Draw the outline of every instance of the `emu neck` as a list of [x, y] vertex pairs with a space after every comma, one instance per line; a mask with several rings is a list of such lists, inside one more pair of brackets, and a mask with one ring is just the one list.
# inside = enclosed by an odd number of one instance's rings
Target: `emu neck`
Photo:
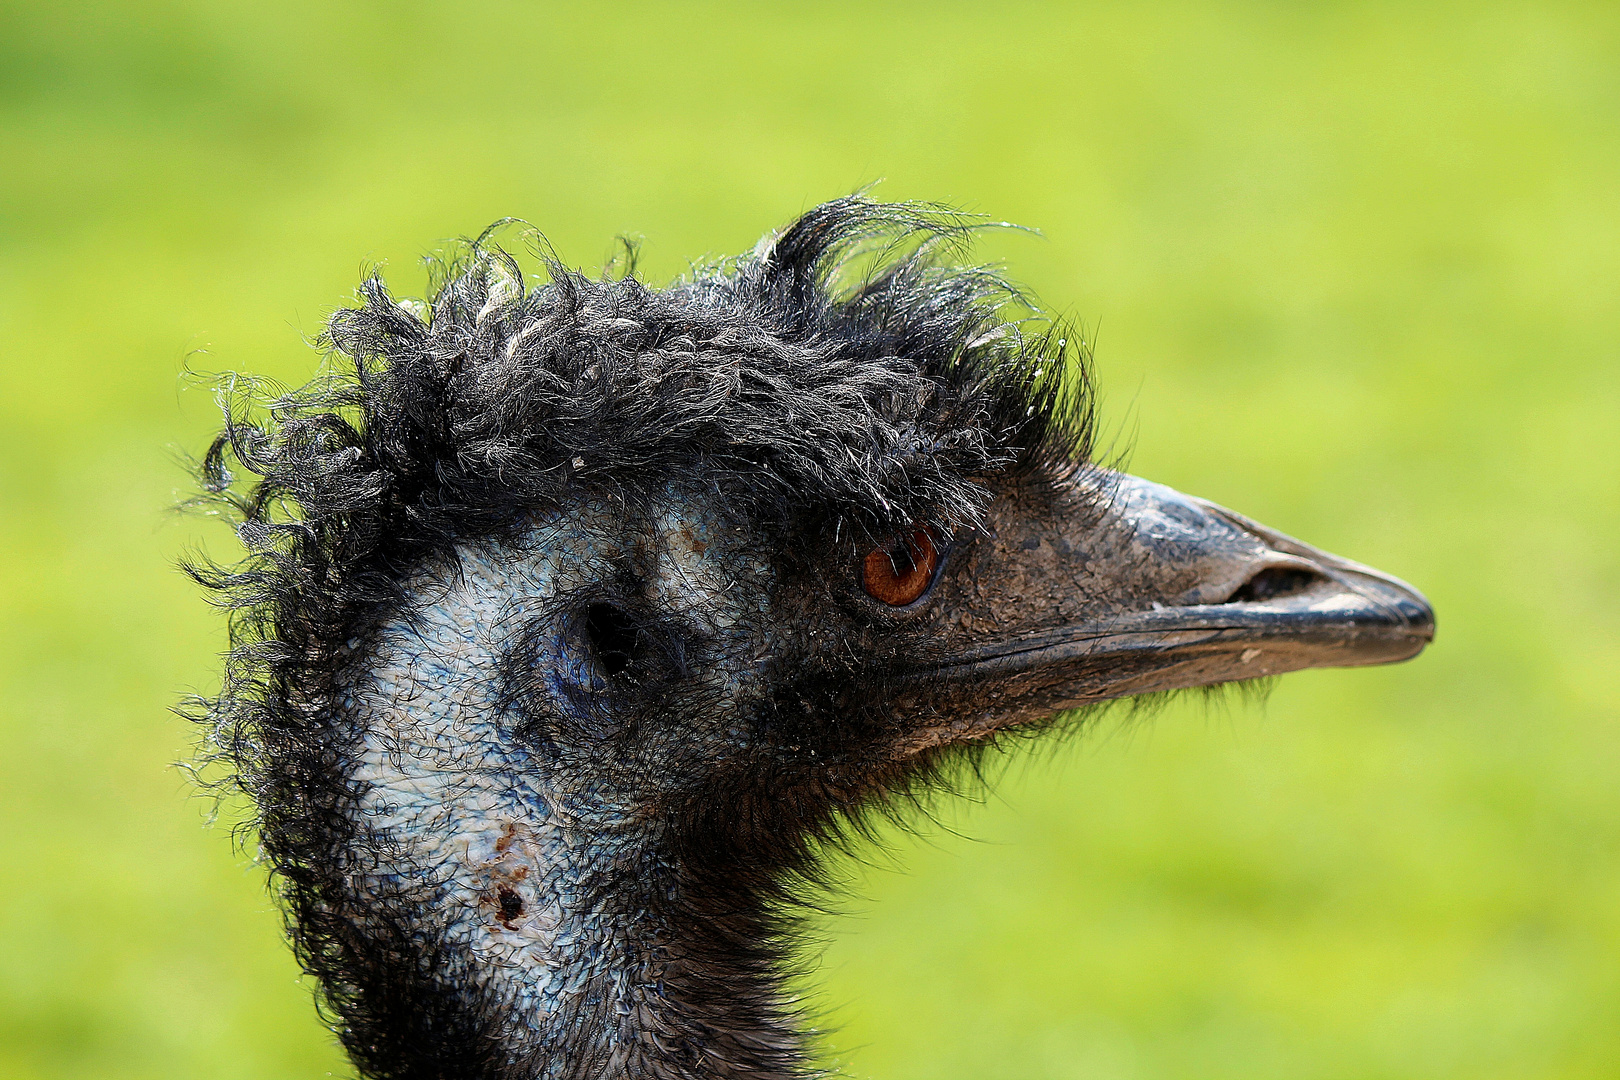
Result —
[[775, 973], [768, 965], [749, 969], [716, 960], [738, 953], [738, 944], [766, 936], [751, 897], [702, 897], [657, 855], [615, 843], [576, 839], [572, 826], [527, 826], [495, 811], [488, 816], [489, 828], [464, 835], [467, 855], [453, 879], [439, 883], [421, 905], [413, 927], [428, 950], [411, 958], [420, 1012], [397, 1015], [399, 1029], [367, 1033], [365, 1041], [414, 1039], [420, 1029], [457, 1033], [446, 1041], [416, 1051], [424, 1059], [397, 1075], [490, 1077], [502, 1080], [598, 1076], [665, 1077], [788, 1077], [801, 1057]]
[[356, 1033], [364, 1043], [412, 1046], [422, 1030], [452, 1034], [429, 1046], [413, 1046], [407, 1068], [380, 1075], [518, 1078], [608, 1076], [657, 1077], [788, 1077], [801, 1057], [773, 967], [734, 962], [769, 934], [753, 897], [705, 895], [655, 852], [639, 848], [626, 837], [581, 836], [577, 822], [525, 822], [496, 805], [485, 812], [478, 826], [458, 831], [448, 845], [459, 854], [452, 872], [427, 875], [418, 887], [396, 875], [366, 874], [367, 901], [391, 909], [393, 919], [409, 918], [415, 953], [393, 975], [413, 985], [414, 1007], [396, 1012], [377, 1030]]

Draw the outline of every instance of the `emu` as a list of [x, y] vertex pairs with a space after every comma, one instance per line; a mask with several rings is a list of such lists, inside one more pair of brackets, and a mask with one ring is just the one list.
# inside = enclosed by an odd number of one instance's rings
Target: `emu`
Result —
[[1391, 576], [1318, 550], [1213, 504], [1116, 471], [1095, 459], [1093, 388], [1084, 347], [988, 268], [959, 266], [950, 255], [977, 224], [938, 208], [845, 198], [818, 206], [747, 254], [654, 290], [634, 276], [589, 278], [549, 258], [547, 279], [528, 287], [516, 261], [488, 239], [441, 265], [429, 303], [396, 300], [374, 275], [323, 334], [340, 367], [257, 410], [228, 405], [226, 425], [199, 466], [206, 499], [233, 516], [247, 553], [240, 564], [190, 567], [232, 615], [222, 692], [195, 707], [209, 734], [204, 753], [257, 808], [251, 824], [278, 887], [292, 943], [357, 1071], [371, 1078], [779, 1078], [814, 1075], [782, 965], [827, 850], [877, 814], [947, 784], [987, 748], [1042, 728], [1073, 726], [1094, 706], [1121, 697], [1258, 678], [1307, 667], [1379, 664], [1414, 657], [1433, 636], [1433, 612], [1418, 591]]

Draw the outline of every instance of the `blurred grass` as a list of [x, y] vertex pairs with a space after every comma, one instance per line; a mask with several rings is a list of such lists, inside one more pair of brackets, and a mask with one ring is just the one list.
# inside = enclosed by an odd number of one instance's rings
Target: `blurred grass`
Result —
[[879, 196], [937, 198], [1043, 229], [1046, 238], [992, 236], [983, 251], [1096, 332], [1107, 422], [1133, 447], [1132, 468], [1419, 582], [1440, 611], [1439, 644], [1407, 667], [1287, 676], [1265, 707], [1185, 704], [1014, 768], [996, 800], [946, 813], [961, 834], [897, 840], [906, 873], [869, 870], [816, 978], [834, 1030], [825, 1057], [856, 1075], [888, 1077], [1604, 1077], [1620, 1063], [1619, 617], [1620, 11], [1610, 4], [649, 5], [100, 3], [74, 7], [0, 2], [0, 1041], [0, 1077], [239, 1078], [345, 1074], [287, 954], [260, 878], [169, 767], [191, 737], [164, 709], [183, 691], [210, 687], [221, 628], [171, 564], [188, 544], [229, 551], [224, 530], [164, 513], [186, 483], [171, 454], [203, 446], [214, 418], [208, 393], [182, 387], [182, 363], [303, 380], [315, 357], [300, 344], [374, 260], [416, 289], [422, 252], [510, 213], [540, 224], [569, 261], [599, 264], [616, 232], [644, 233], [647, 275], [667, 279], [697, 255], [738, 251], [803, 207], [884, 176]]

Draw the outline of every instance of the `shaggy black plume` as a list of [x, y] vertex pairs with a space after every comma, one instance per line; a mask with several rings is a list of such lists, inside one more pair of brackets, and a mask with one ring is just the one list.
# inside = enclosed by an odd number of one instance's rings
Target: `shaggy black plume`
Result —
[[851, 197], [817, 207], [751, 253], [658, 291], [633, 278], [590, 279], [546, 256], [546, 282], [527, 288], [518, 262], [485, 236], [442, 266], [430, 302], [397, 301], [375, 275], [359, 287], [360, 306], [334, 314], [322, 341], [339, 359], [327, 376], [267, 404], [227, 394], [227, 423], [200, 467], [205, 498], [231, 512], [248, 556], [234, 568], [196, 564], [190, 570], [232, 613], [232, 644], [220, 697], [196, 705], [226, 780], [253, 798], [263, 853], [279, 877], [299, 958], [321, 980], [340, 1035], [368, 1075], [392, 1075], [399, 1049], [367, 1043], [354, 1026], [368, 1008], [355, 981], [365, 933], [332, 915], [343, 888], [334, 867], [354, 828], [340, 811], [346, 780], [334, 749], [342, 706], [336, 678], [374, 627], [399, 605], [409, 573], [471, 541], [515, 537], [541, 512], [600, 498], [633, 507], [674, 481], [714, 492], [727, 506], [808, 547], [829, 537], [884, 538], [925, 526], [944, 539], [980, 525], [990, 497], [986, 477], [1054, 470], [1088, 458], [1091, 405], [1083, 365], [1012, 287], [988, 269], [947, 266], [941, 260], [978, 225], [932, 207], [881, 205]]

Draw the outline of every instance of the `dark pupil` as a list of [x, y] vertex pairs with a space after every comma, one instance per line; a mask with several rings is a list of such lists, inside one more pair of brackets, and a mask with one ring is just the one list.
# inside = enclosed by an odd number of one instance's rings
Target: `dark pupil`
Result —
[[910, 545], [902, 543], [888, 552], [893, 569], [894, 575], [897, 579], [906, 580], [918, 570]]

